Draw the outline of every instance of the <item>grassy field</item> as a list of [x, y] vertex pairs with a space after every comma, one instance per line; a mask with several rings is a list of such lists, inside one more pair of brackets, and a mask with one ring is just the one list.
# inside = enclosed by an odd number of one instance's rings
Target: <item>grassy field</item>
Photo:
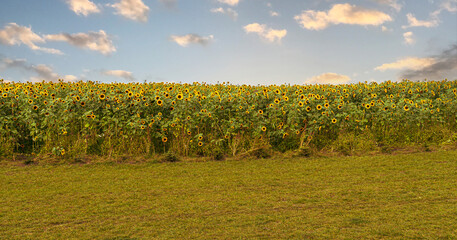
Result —
[[357, 157], [293, 158], [276, 157], [262, 160], [125, 164], [51, 165], [14, 166], [9, 163], [0, 166], [0, 239], [266, 239], [457, 239], [457, 151], [441, 151], [439, 152]]

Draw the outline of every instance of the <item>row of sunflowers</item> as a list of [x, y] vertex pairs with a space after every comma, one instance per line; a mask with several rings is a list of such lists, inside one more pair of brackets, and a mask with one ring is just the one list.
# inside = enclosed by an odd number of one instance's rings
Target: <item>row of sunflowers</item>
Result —
[[57, 82], [17, 83], [0, 80], [0, 137], [2, 152], [9, 155], [15, 152], [34, 153], [50, 153], [60, 155], [77, 152], [105, 155], [120, 154], [148, 154], [172, 151], [182, 155], [211, 155], [214, 149], [225, 154], [237, 154], [259, 146], [268, 145], [282, 151], [297, 149], [307, 146], [323, 147], [347, 132], [359, 134], [370, 131], [377, 142], [393, 144], [406, 141], [413, 142], [425, 141], [431, 137], [419, 132], [439, 126], [455, 133], [457, 108], [457, 80], [414, 82], [410, 81], [337, 85], [279, 85], [261, 86], [195, 83], [191, 84], [165, 83], [131, 83], [65, 82], [61, 80]]

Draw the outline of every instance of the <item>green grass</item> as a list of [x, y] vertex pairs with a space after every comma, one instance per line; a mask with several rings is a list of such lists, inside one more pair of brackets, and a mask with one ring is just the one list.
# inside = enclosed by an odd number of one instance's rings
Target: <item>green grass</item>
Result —
[[0, 239], [266, 239], [457, 239], [457, 151], [439, 151], [441, 152], [355, 157], [303, 158], [287, 158], [275, 157], [270, 159], [230, 161], [124, 164], [51, 165], [13, 166], [7, 164], [0, 166]]

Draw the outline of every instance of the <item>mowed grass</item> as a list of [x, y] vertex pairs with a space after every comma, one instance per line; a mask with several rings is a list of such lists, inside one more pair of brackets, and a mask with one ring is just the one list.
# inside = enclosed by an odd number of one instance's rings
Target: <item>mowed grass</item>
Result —
[[7, 239], [342, 239], [457, 239], [457, 151], [441, 151], [441, 152], [355, 157], [303, 158], [275, 158], [259, 160], [163, 163], [11, 166], [7, 165], [0, 166], [0, 239]]

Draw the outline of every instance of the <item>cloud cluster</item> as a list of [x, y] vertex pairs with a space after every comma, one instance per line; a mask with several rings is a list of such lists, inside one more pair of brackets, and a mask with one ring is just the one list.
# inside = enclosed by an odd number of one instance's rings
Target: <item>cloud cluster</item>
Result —
[[434, 27], [438, 26], [439, 22], [437, 16], [432, 16], [430, 20], [427, 21], [423, 20], [418, 20], [413, 14], [409, 13], [407, 15], [408, 25], [402, 26], [403, 29], [413, 27], [428, 27], [426, 28]]
[[434, 27], [438, 26], [440, 22], [439, 17], [439, 16], [443, 11], [447, 11], [452, 13], [457, 12], [457, 0], [443, 0], [440, 5], [438, 9], [430, 13], [429, 20], [418, 20], [412, 13], [408, 13], [407, 15], [408, 25], [402, 26], [402, 28], [419, 27], [428, 27], [426, 28]]
[[43, 80], [57, 82], [58, 79], [62, 79], [66, 81], [73, 81], [77, 80], [77, 77], [73, 75], [66, 75], [62, 76], [54, 72], [52, 68], [46, 65], [42, 64], [36, 65], [29, 65], [25, 59], [15, 59], [3, 58], [0, 65], [0, 69], [15, 68], [37, 75], [30, 77], [30, 81], [35, 82], [41, 81]]
[[311, 77], [305, 81], [305, 84], [345, 84], [350, 82], [351, 78], [348, 76], [330, 72], [328, 73], [324, 73], [320, 75]]
[[278, 17], [279, 15], [279, 13], [275, 11], [270, 10], [269, 12], [270, 16], [274, 17]]
[[398, 0], [377, 0], [375, 1], [379, 3], [380, 4], [387, 5], [393, 8], [394, 9], [398, 12], [401, 10], [402, 6], [402, 5], [398, 3]]
[[235, 6], [238, 5], [238, 4], [240, 0], [218, 0], [218, 2], [226, 4], [231, 6]]
[[337, 4], [333, 5], [331, 9], [327, 12], [321, 11], [307, 10], [298, 15], [293, 18], [304, 28], [312, 30], [321, 30], [327, 28], [331, 24], [341, 24], [364, 25], [380, 25], [387, 21], [392, 21], [392, 18], [387, 14], [380, 11], [367, 9], [346, 3], [344, 4]]
[[405, 44], [410, 45], [414, 44], [415, 42], [414, 36], [413, 32], [405, 32], [403, 35]]
[[436, 80], [441, 80], [447, 77], [453, 77], [457, 76], [457, 44], [456, 44], [443, 51], [439, 54], [435, 56], [432, 56], [433, 61], [426, 65], [420, 68], [416, 68], [406, 69], [401, 73], [401, 77], [405, 79], [416, 80], [421, 80], [426, 78]]
[[50, 48], [46, 48], [35, 45], [45, 43], [45, 39], [40, 36], [32, 31], [31, 27], [20, 26], [15, 23], [9, 23], [5, 28], [0, 30], [0, 43], [6, 45], [19, 45], [23, 44], [27, 46], [31, 49], [45, 52], [53, 54], [64, 54], [59, 50]]
[[236, 20], [238, 16], [238, 13], [234, 10], [231, 8], [227, 8], [225, 9], [221, 7], [217, 8], [214, 8], [210, 10], [213, 13], [220, 13], [228, 16], [234, 20]]
[[101, 73], [105, 75], [119, 77], [129, 81], [133, 81], [136, 79], [133, 76], [132, 72], [130, 72], [122, 70], [107, 70], [109, 71], [104, 71]]
[[393, 69], [404, 69], [419, 70], [429, 66], [435, 64], [436, 62], [435, 58], [422, 58], [412, 57], [408, 57], [395, 61], [396, 62], [382, 64], [382, 65], [375, 68], [375, 70], [382, 71]]
[[203, 46], [205, 46], [215, 37], [212, 35], [210, 35], [206, 37], [201, 36], [197, 34], [189, 34], [185, 35], [172, 35], [170, 36], [170, 40], [175, 42], [179, 45], [183, 47], [187, 47], [190, 44], [199, 44]]
[[115, 52], [116, 48], [114, 47], [112, 42], [108, 35], [102, 30], [98, 32], [80, 33], [71, 34], [67, 33], [54, 34], [45, 36], [46, 40], [53, 41], [63, 41], [75, 46], [82, 48], [88, 49], [99, 52], [106, 55]]
[[287, 30], [285, 29], [278, 30], [276, 29], [268, 28], [265, 24], [253, 23], [245, 26], [244, 27], [245, 32], [248, 33], [255, 33], [257, 34], [264, 39], [270, 42], [280, 42], [282, 38], [286, 36], [287, 34]]
[[94, 3], [89, 0], [67, 0], [68, 6], [69, 4], [70, 9], [78, 15], [82, 15], [86, 16], [92, 13], [98, 13], [101, 11], [100, 10]]
[[[120, 1], [114, 4], [109, 4], [107, 5], [116, 9], [115, 15], [116, 14], [117, 14], [129, 19], [136, 21], [142, 22], [146, 22], [148, 18], [149, 11], [149, 7], [144, 4], [142, 0], [118, 0]], [[170, 1], [165, 1], [168, 2]]]

